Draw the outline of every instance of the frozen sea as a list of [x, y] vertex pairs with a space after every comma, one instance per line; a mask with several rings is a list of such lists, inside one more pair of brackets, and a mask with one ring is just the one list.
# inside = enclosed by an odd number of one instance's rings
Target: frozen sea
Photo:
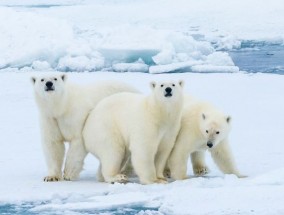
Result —
[[[283, 98], [284, 86], [284, 51], [283, 47], [284, 29], [284, 3], [279, 0], [242, 0], [238, 1], [212, 0], [195, 1], [191, 0], [92, 0], [23, 0], [0, 0], [0, 131], [1, 135], [0, 166], [0, 214], [124, 214], [155, 215], [168, 214], [201, 215], [240, 214], [275, 215], [284, 214], [284, 135], [284, 102]], [[225, 112], [232, 116], [232, 131], [230, 137], [230, 143], [239, 168], [249, 178], [239, 179], [232, 175], [223, 175], [214, 164], [208, 153], [207, 162], [211, 171], [207, 177], [194, 177], [189, 164], [188, 173], [191, 179], [173, 182], [166, 185], [153, 185], [145, 186], [135, 183], [109, 185], [97, 182], [94, 176], [99, 163], [91, 154], [87, 158], [80, 179], [70, 182], [46, 183], [42, 180], [46, 173], [46, 168], [41, 148], [37, 109], [34, 101], [30, 77], [46, 71], [55, 71], [68, 72], [69, 81], [82, 84], [116, 79], [133, 85], [146, 94], [150, 93], [149, 81], [166, 79], [185, 80], [185, 92], [203, 100], [211, 102]]]
[[260, 1], [253, 0], [233, 2], [228, 2], [224, 0], [205, 1], [181, 0], [174, 1], [160, 0], [137, 0], [133, 1], [127, 0], [120, 1], [112, 0], [49, 0], [45, 1], [35, 0], [0, 0], [0, 71], [52, 70], [81, 72], [92, 71], [137, 72], [154, 73], [183, 72], [237, 72], [241, 71], [258, 72], [271, 72], [283, 73], [283, 36], [284, 28], [282, 24], [284, 6], [280, 0], [273, 0], [268, 3], [264, 0]]

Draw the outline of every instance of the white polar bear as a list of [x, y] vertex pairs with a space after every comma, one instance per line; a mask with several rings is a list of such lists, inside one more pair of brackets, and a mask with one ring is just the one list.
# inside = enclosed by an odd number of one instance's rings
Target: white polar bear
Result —
[[183, 105], [183, 81], [178, 82], [156, 83], [151, 82], [152, 93], [148, 96], [131, 93], [120, 93], [104, 99], [90, 114], [87, 120], [83, 131], [83, 135], [87, 151], [95, 155], [100, 161], [100, 166], [97, 176], [98, 180], [109, 182], [126, 182], [127, 178], [121, 171], [128, 157], [129, 153], [131, 154], [131, 159], [134, 169], [142, 184], [161, 183], [167, 183], [163, 173], [166, 163], [173, 146], [180, 127], [181, 114]]
[[59, 181], [62, 177], [62, 168], [65, 151], [64, 142], [69, 142], [70, 146], [67, 155], [65, 164], [64, 175], [64, 180], [72, 180], [77, 178], [83, 166], [83, 162], [86, 155], [86, 151], [83, 143], [82, 132], [84, 124], [89, 113], [96, 105], [101, 100], [106, 97], [119, 92], [138, 92], [136, 89], [123, 83], [117, 82], [108, 82], [86, 86], [82, 86], [66, 82], [67, 77], [66, 74], [60, 73], [48, 73], [31, 78], [34, 85], [35, 99], [39, 109], [43, 148], [48, 168], [48, 176], [44, 177], [44, 181]]
[[187, 102], [184, 107], [182, 117], [181, 128], [174, 147], [168, 161], [168, 165], [171, 177], [176, 180], [187, 179], [187, 161], [190, 154], [195, 175], [203, 175], [208, 172], [208, 168], [205, 163], [205, 151], [209, 150], [213, 159], [221, 171], [226, 174], [234, 174], [241, 178], [242, 176], [237, 169], [229, 146], [228, 136], [230, 131], [230, 125], [231, 117], [225, 115], [210, 104], [202, 102]]

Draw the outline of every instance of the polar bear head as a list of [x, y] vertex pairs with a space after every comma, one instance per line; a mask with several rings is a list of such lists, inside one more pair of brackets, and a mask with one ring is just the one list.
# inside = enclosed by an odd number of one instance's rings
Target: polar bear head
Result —
[[175, 102], [182, 101], [183, 95], [183, 90], [184, 82], [182, 81], [178, 81], [174, 82], [175, 81], [171, 82], [152, 82], [151, 81], [150, 86], [153, 92], [155, 99], [162, 102], [173, 101]]
[[229, 116], [225, 116], [223, 113], [219, 112], [212, 111], [207, 113], [202, 113], [200, 117], [201, 122], [200, 123], [200, 130], [202, 134], [206, 141], [206, 144], [208, 148], [213, 148], [223, 140], [228, 137], [230, 131], [231, 125], [230, 127], [231, 121], [231, 117]]
[[33, 83], [36, 95], [42, 98], [51, 97], [51, 96], [60, 95], [64, 92], [65, 85], [67, 77], [66, 74], [58, 73], [53, 73], [51, 74], [46, 74], [31, 78], [32, 83]]

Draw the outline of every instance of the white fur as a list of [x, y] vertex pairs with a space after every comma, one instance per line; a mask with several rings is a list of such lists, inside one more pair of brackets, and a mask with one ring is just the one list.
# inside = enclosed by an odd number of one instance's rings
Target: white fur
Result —
[[[142, 184], [161, 183], [166, 183], [163, 172], [169, 155], [175, 142], [176, 137], [180, 127], [181, 114], [183, 103], [183, 82], [159, 83], [151, 82], [152, 95], [146, 96], [130, 93], [122, 93], [114, 95], [103, 100], [90, 114], [86, 122], [83, 134], [87, 150], [92, 153], [100, 160], [101, 164], [98, 172], [99, 180], [109, 182], [124, 182], [125, 178], [122, 177], [121, 171], [128, 157], [129, 151], [131, 154], [131, 159], [134, 169]], [[171, 87], [173, 92], [171, 97], [165, 97], [167, 87]]]
[[[229, 145], [228, 139], [230, 128], [231, 118], [225, 115], [210, 104], [201, 102], [192, 102], [188, 101], [183, 110], [181, 128], [176, 143], [168, 161], [168, 165], [173, 179], [180, 180], [187, 178], [186, 171], [187, 173], [187, 161], [190, 154], [195, 175], [201, 175], [206, 174], [209, 170], [205, 163], [204, 151], [209, 150], [213, 159], [221, 171], [226, 174], [234, 174], [240, 177], [242, 177], [236, 167], [234, 161]], [[213, 144], [212, 148], [208, 147], [208, 145]]]
[[[86, 155], [86, 151], [83, 143], [82, 132], [85, 121], [89, 113], [96, 105], [99, 101], [108, 96], [120, 92], [137, 92], [135, 89], [123, 83], [117, 82], [108, 82], [84, 86], [68, 83], [66, 74], [58, 73], [44, 74], [37, 77], [32, 77], [32, 81], [34, 85], [35, 98], [39, 109], [42, 135], [42, 140], [44, 152], [48, 169], [48, 175], [45, 179], [45, 181], [59, 181], [62, 177], [62, 168], [65, 150], [64, 142], [69, 142], [70, 146], [67, 154], [64, 172], [64, 180], [72, 180], [77, 178], [83, 166], [83, 162]], [[54, 91], [46, 91], [46, 84], [48, 81], [53, 83]]]

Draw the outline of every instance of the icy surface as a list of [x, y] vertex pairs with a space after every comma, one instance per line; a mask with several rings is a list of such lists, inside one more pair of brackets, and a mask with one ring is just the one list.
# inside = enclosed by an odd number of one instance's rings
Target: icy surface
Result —
[[[238, 67], [227, 53], [229, 51], [239, 49], [248, 41], [264, 41], [270, 44], [276, 43], [283, 46], [283, 38], [284, 26], [282, 22], [284, 18], [284, 4], [279, 0], [264, 1], [246, 0], [231, 2], [224, 0], [206, 0], [202, 1], [188, 0], [167, 1], [161, 0], [138, 0], [134, 1], [128, 0], [119, 1], [115, 0], [108, 1], [104, 0], [49, 0], [45, 1], [35, 0], [20, 1], [16, 0], [1, 0], [0, 7], [0, 70], [14, 68], [18, 70], [27, 67], [35, 69], [47, 68], [57, 69], [63, 71], [97, 71], [104, 69], [111, 71], [138, 71], [147, 72], [146, 66], [154, 73], [183, 71], [188, 72], [239, 72]], [[135, 65], [129, 66], [141, 58], [146, 65], [140, 69]], [[177, 66], [190, 62], [195, 62], [195, 66], [181, 67]], [[276, 70], [283, 70], [284, 64], [275, 65]], [[238, 58], [234, 58], [238, 64]], [[38, 62], [44, 62], [40, 66]], [[255, 58], [258, 56], [253, 53]]]
[[[225, 112], [232, 116], [232, 130], [230, 138], [231, 146], [240, 170], [250, 177], [243, 179], [239, 179], [232, 175], [223, 176], [207, 154], [207, 162], [212, 172], [207, 177], [193, 178], [187, 180], [174, 182], [167, 185], [151, 185], [147, 186], [131, 183], [125, 185], [117, 184], [111, 185], [97, 182], [95, 176], [98, 163], [94, 157], [89, 155], [86, 160], [84, 169], [79, 180], [71, 182], [65, 181], [53, 183], [43, 183], [43, 178], [46, 174], [46, 168], [41, 148], [37, 109], [33, 98], [31, 76], [41, 72], [0, 72], [0, 82], [1, 86], [0, 97], [0, 123], [1, 139], [0, 162], [0, 213], [21, 214], [143, 214], [159, 215], [164, 214], [256, 214], [260, 215], [284, 213], [284, 184], [283, 127], [284, 117], [283, 113], [284, 105], [282, 93], [284, 89], [283, 83], [284, 77], [279, 75], [234, 73], [230, 74], [196, 74], [190, 73], [154, 75], [139, 73], [118, 73], [108, 72], [86, 73], [69, 73], [69, 81], [83, 84], [88, 83], [114, 79], [124, 81], [135, 86], [145, 94], [150, 93], [149, 82], [153, 80], [172, 79], [176, 80], [185, 79], [185, 91], [200, 99], [212, 102]], [[189, 165], [188, 174], [192, 177], [192, 170]]]

